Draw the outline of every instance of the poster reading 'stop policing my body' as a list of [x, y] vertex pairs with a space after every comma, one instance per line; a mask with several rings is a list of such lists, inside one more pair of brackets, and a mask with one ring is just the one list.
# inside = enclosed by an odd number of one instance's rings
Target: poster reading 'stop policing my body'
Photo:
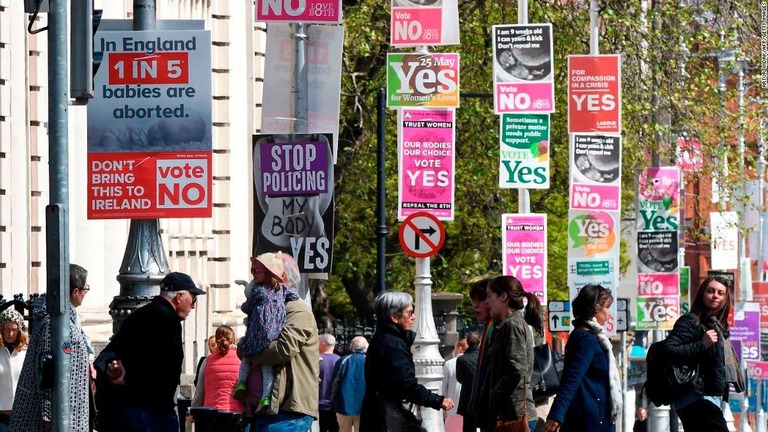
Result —
[[494, 106], [496, 114], [511, 113], [551, 113], [555, 111], [554, 100], [552, 32], [551, 24], [527, 24], [523, 25], [493, 25]]
[[334, 226], [333, 187], [334, 182], [333, 157], [331, 150], [332, 134], [285, 135], [253, 135], [254, 223], [253, 256], [278, 250], [291, 254], [297, 262], [302, 273], [309, 274], [310, 278], [326, 278], [331, 269]]

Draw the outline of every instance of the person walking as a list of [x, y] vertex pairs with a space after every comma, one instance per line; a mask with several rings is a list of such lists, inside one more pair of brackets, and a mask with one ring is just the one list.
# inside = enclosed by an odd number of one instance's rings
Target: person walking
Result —
[[360, 416], [362, 403], [365, 393], [366, 384], [365, 379], [365, 366], [366, 352], [370, 343], [362, 336], [356, 336], [350, 343], [350, 354], [338, 361], [333, 375], [331, 393], [332, 408], [336, 415], [340, 432], [360, 432]]
[[487, 302], [487, 287], [491, 284], [492, 278], [484, 278], [474, 283], [470, 290], [470, 297], [475, 318], [478, 322], [485, 323], [480, 344], [478, 348], [477, 362], [472, 383], [472, 390], [467, 407], [467, 413], [464, 418], [464, 424], [472, 427], [471, 431], [475, 432], [477, 428], [482, 432], [492, 432], [495, 428], [496, 424], [489, 411], [490, 404], [489, 399], [489, 391], [490, 387], [487, 383], [487, 359], [486, 350], [492, 338], [494, 329], [494, 323], [490, 316], [489, 308]]
[[728, 280], [718, 277], [707, 277], [701, 284], [692, 303], [690, 312], [680, 317], [664, 342], [664, 359], [674, 364], [695, 365], [699, 370], [693, 386], [686, 392], [675, 399], [673, 406], [686, 431], [705, 430], [715, 432], [728, 431], [721, 407], [721, 402], [729, 395], [729, 383], [737, 383], [740, 370], [727, 367], [729, 356], [732, 364], [737, 362], [730, 343], [728, 317], [732, 302]]
[[[456, 377], [456, 367], [458, 358], [461, 357], [467, 348], [466, 338], [462, 338], [457, 340], [454, 346], [453, 355], [450, 359], [446, 360], [443, 365], [443, 376], [441, 390], [442, 394], [450, 398], [456, 402], [460, 400], [460, 394], [462, 385], [458, 381]], [[445, 432], [457, 432], [461, 431], [463, 418], [457, 414], [457, 405], [450, 410], [444, 412]]]
[[490, 415], [494, 422], [506, 422], [527, 418], [530, 430], [535, 430], [537, 416], [533, 399], [530, 379], [533, 369], [533, 354], [534, 340], [530, 326], [540, 334], [543, 332], [540, 303], [535, 294], [526, 292], [518, 279], [512, 276], [498, 276], [488, 285], [486, 302], [495, 326], [493, 338], [488, 347], [488, 382], [490, 386]]
[[[51, 319], [47, 309], [47, 295], [43, 294], [31, 302], [34, 325], [31, 330], [30, 341], [16, 390], [9, 427], [11, 432], [24, 432], [49, 431], [52, 427], [52, 382], [45, 378], [49, 375], [52, 381], [53, 363], [49, 356], [53, 348], [51, 344]], [[70, 296], [69, 301], [69, 332], [72, 338], [69, 346], [70, 366], [69, 400], [70, 406], [69, 432], [88, 432], [90, 425], [89, 382], [89, 355], [87, 339], [79, 323], [75, 309], [81, 305], [90, 288], [87, 282], [87, 269], [75, 264], [70, 264], [69, 269]], [[50, 370], [51, 375], [41, 371]]]
[[411, 348], [416, 335], [411, 329], [415, 320], [413, 299], [408, 293], [388, 291], [378, 296], [375, 301], [374, 307], [377, 319], [377, 326], [366, 355], [365, 370], [366, 390], [361, 409], [360, 430], [364, 432], [407, 432], [424, 430], [414, 415], [403, 407], [403, 401], [424, 407], [447, 410], [453, 409], [454, 403], [450, 398], [433, 393], [417, 381]]
[[0, 313], [0, 333], [4, 347], [0, 347], [0, 432], [7, 432], [14, 401], [14, 397], [26, 354], [29, 340], [23, 315], [11, 307]]
[[462, 356], [457, 359], [456, 370], [456, 379], [461, 385], [459, 401], [457, 408], [457, 413], [463, 417], [462, 432], [476, 432], [476, 428], [474, 418], [468, 411], [469, 402], [473, 389], [473, 382], [477, 364], [479, 350], [480, 338], [479, 332], [468, 332], [466, 339], [467, 345], [467, 349]]
[[[174, 409], [176, 404], [176, 390], [179, 385], [184, 355], [181, 324], [195, 307], [198, 295], [204, 295], [206, 291], [200, 290], [188, 274], [173, 272], [165, 276], [160, 285], [160, 294], [154, 297], [152, 301], [136, 310], [126, 318], [121, 327], [101, 353], [94, 363], [98, 372], [96, 396], [100, 428], [105, 431], [126, 432], [175, 432], [179, 430], [179, 420]], [[148, 353], [146, 346], [152, 347]]]
[[599, 285], [587, 285], [582, 287], [572, 303], [572, 322], [575, 328], [570, 334], [565, 350], [564, 364], [559, 389], [549, 413], [545, 427], [546, 432], [569, 431], [613, 432], [617, 421], [622, 411], [622, 393], [618, 370], [610, 342], [603, 328], [608, 319], [613, 298], [609, 290]]
[[320, 432], [339, 432], [339, 425], [337, 421], [336, 414], [332, 409], [331, 402], [331, 393], [333, 372], [340, 357], [334, 353], [336, 341], [334, 336], [326, 333], [319, 336], [321, 364], [320, 363], [319, 402], [319, 424]]

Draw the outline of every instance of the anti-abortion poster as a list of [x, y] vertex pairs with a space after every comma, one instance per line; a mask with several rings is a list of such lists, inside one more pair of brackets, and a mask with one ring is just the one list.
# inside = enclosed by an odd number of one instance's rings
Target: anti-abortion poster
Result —
[[[212, 182], [211, 63], [210, 32], [203, 30], [175, 30], [171, 31], [98, 31], [94, 38], [94, 50], [103, 53], [103, 60], [94, 78], [94, 97], [88, 104], [88, 219], [196, 217], [210, 217], [212, 208], [211, 189]], [[199, 23], [189, 22], [189, 28], [200, 28]]]
[[[340, 99], [342, 53], [344, 30], [341, 26], [309, 26], [308, 32], [309, 38], [306, 54], [308, 82], [307, 91], [307, 114], [306, 133], [312, 134], [329, 132], [333, 134], [333, 154], [335, 164], [337, 154]], [[294, 98], [292, 79], [292, 41], [290, 24], [269, 24], [267, 31], [264, 72], [263, 97], [264, 103], [261, 110], [261, 132], [271, 134], [288, 134], [294, 131], [295, 121], [292, 109]]]
[[546, 304], [547, 244], [546, 214], [502, 214], [503, 265], [503, 274], [516, 277], [522, 284], [525, 291], [535, 293], [542, 303]]
[[568, 133], [604, 133], [619, 134], [621, 130], [621, 59], [619, 55], [568, 55]]
[[423, 45], [437, 46], [444, 45], [459, 45], [459, 37], [458, 0], [391, 0], [391, 45], [395, 47], [407, 47]]
[[511, 113], [553, 113], [555, 109], [554, 100], [552, 30], [551, 24], [526, 24], [522, 25], [493, 25], [494, 110], [496, 114]]
[[298, 22], [305, 23], [336, 24], [341, 24], [342, 14], [341, 0], [304, 0], [296, 2], [284, 0], [255, 0], [254, 7], [254, 11], [255, 21], [273, 23], [294, 23]]
[[679, 170], [675, 167], [663, 167], [661, 168], [648, 168], [641, 173], [638, 178], [637, 209], [637, 244], [638, 272], [643, 273], [677, 273], [678, 265], [680, 194]]
[[455, 195], [455, 113], [453, 109], [432, 109], [404, 108], [398, 112], [398, 182], [399, 186], [398, 203], [398, 219], [403, 220], [411, 214], [422, 211], [427, 212], [439, 219], [449, 221], [454, 219]]
[[621, 136], [570, 134], [570, 175], [571, 179], [570, 202], [570, 209], [619, 211], [621, 203]]
[[334, 213], [333, 198], [334, 170], [331, 143], [332, 138], [329, 134], [281, 135], [267, 134], [253, 136], [254, 221], [253, 256], [268, 252], [280, 250], [293, 256], [302, 272], [310, 278], [326, 279], [331, 270], [334, 228]]
[[451, 53], [416, 54], [411, 53], [388, 53], [387, 58], [387, 108], [410, 107], [451, 108], [459, 106], [459, 54]]
[[550, 131], [550, 114], [503, 114], [500, 126], [500, 153], [499, 184], [501, 188], [549, 189], [550, 173], [549, 157], [550, 149], [549, 135]]

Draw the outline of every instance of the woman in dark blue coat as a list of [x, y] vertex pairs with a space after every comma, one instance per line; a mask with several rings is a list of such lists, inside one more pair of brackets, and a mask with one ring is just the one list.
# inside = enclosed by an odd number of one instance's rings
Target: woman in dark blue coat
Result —
[[[407, 432], [423, 430], [411, 414], [402, 408], [403, 401], [435, 409], [451, 410], [455, 403], [450, 399], [432, 392], [417, 381], [411, 348], [416, 336], [411, 329], [415, 319], [413, 300], [409, 294], [401, 292], [387, 292], [376, 298], [375, 307], [377, 319], [377, 328], [366, 353], [365, 370], [366, 389], [361, 411], [360, 432]], [[407, 417], [411, 421], [397, 422]]]
[[602, 327], [610, 316], [609, 308], [613, 301], [610, 291], [599, 285], [585, 285], [572, 303], [572, 311], [574, 330], [569, 337], [565, 351], [565, 361], [558, 392], [554, 402], [550, 410], [545, 428], [546, 432], [615, 432], [615, 423], [621, 411], [621, 389], [618, 371], [609, 340]]

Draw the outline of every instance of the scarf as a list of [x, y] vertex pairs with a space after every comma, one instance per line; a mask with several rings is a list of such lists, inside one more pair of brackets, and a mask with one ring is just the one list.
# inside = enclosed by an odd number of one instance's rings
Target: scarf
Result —
[[468, 409], [472, 413], [477, 413], [478, 405], [481, 391], [481, 387], [487, 371], [483, 364], [484, 358], [485, 350], [490, 339], [494, 327], [493, 320], [491, 318], [486, 322], [478, 352], [477, 364], [473, 378], [473, 384]]
[[611, 402], [612, 402], [611, 417], [612, 422], [615, 423], [619, 417], [622, 409], [622, 394], [620, 378], [615, 358], [612, 352], [612, 345], [603, 327], [592, 318], [584, 323], [597, 337], [600, 344], [608, 359], [609, 365], [609, 378]]

